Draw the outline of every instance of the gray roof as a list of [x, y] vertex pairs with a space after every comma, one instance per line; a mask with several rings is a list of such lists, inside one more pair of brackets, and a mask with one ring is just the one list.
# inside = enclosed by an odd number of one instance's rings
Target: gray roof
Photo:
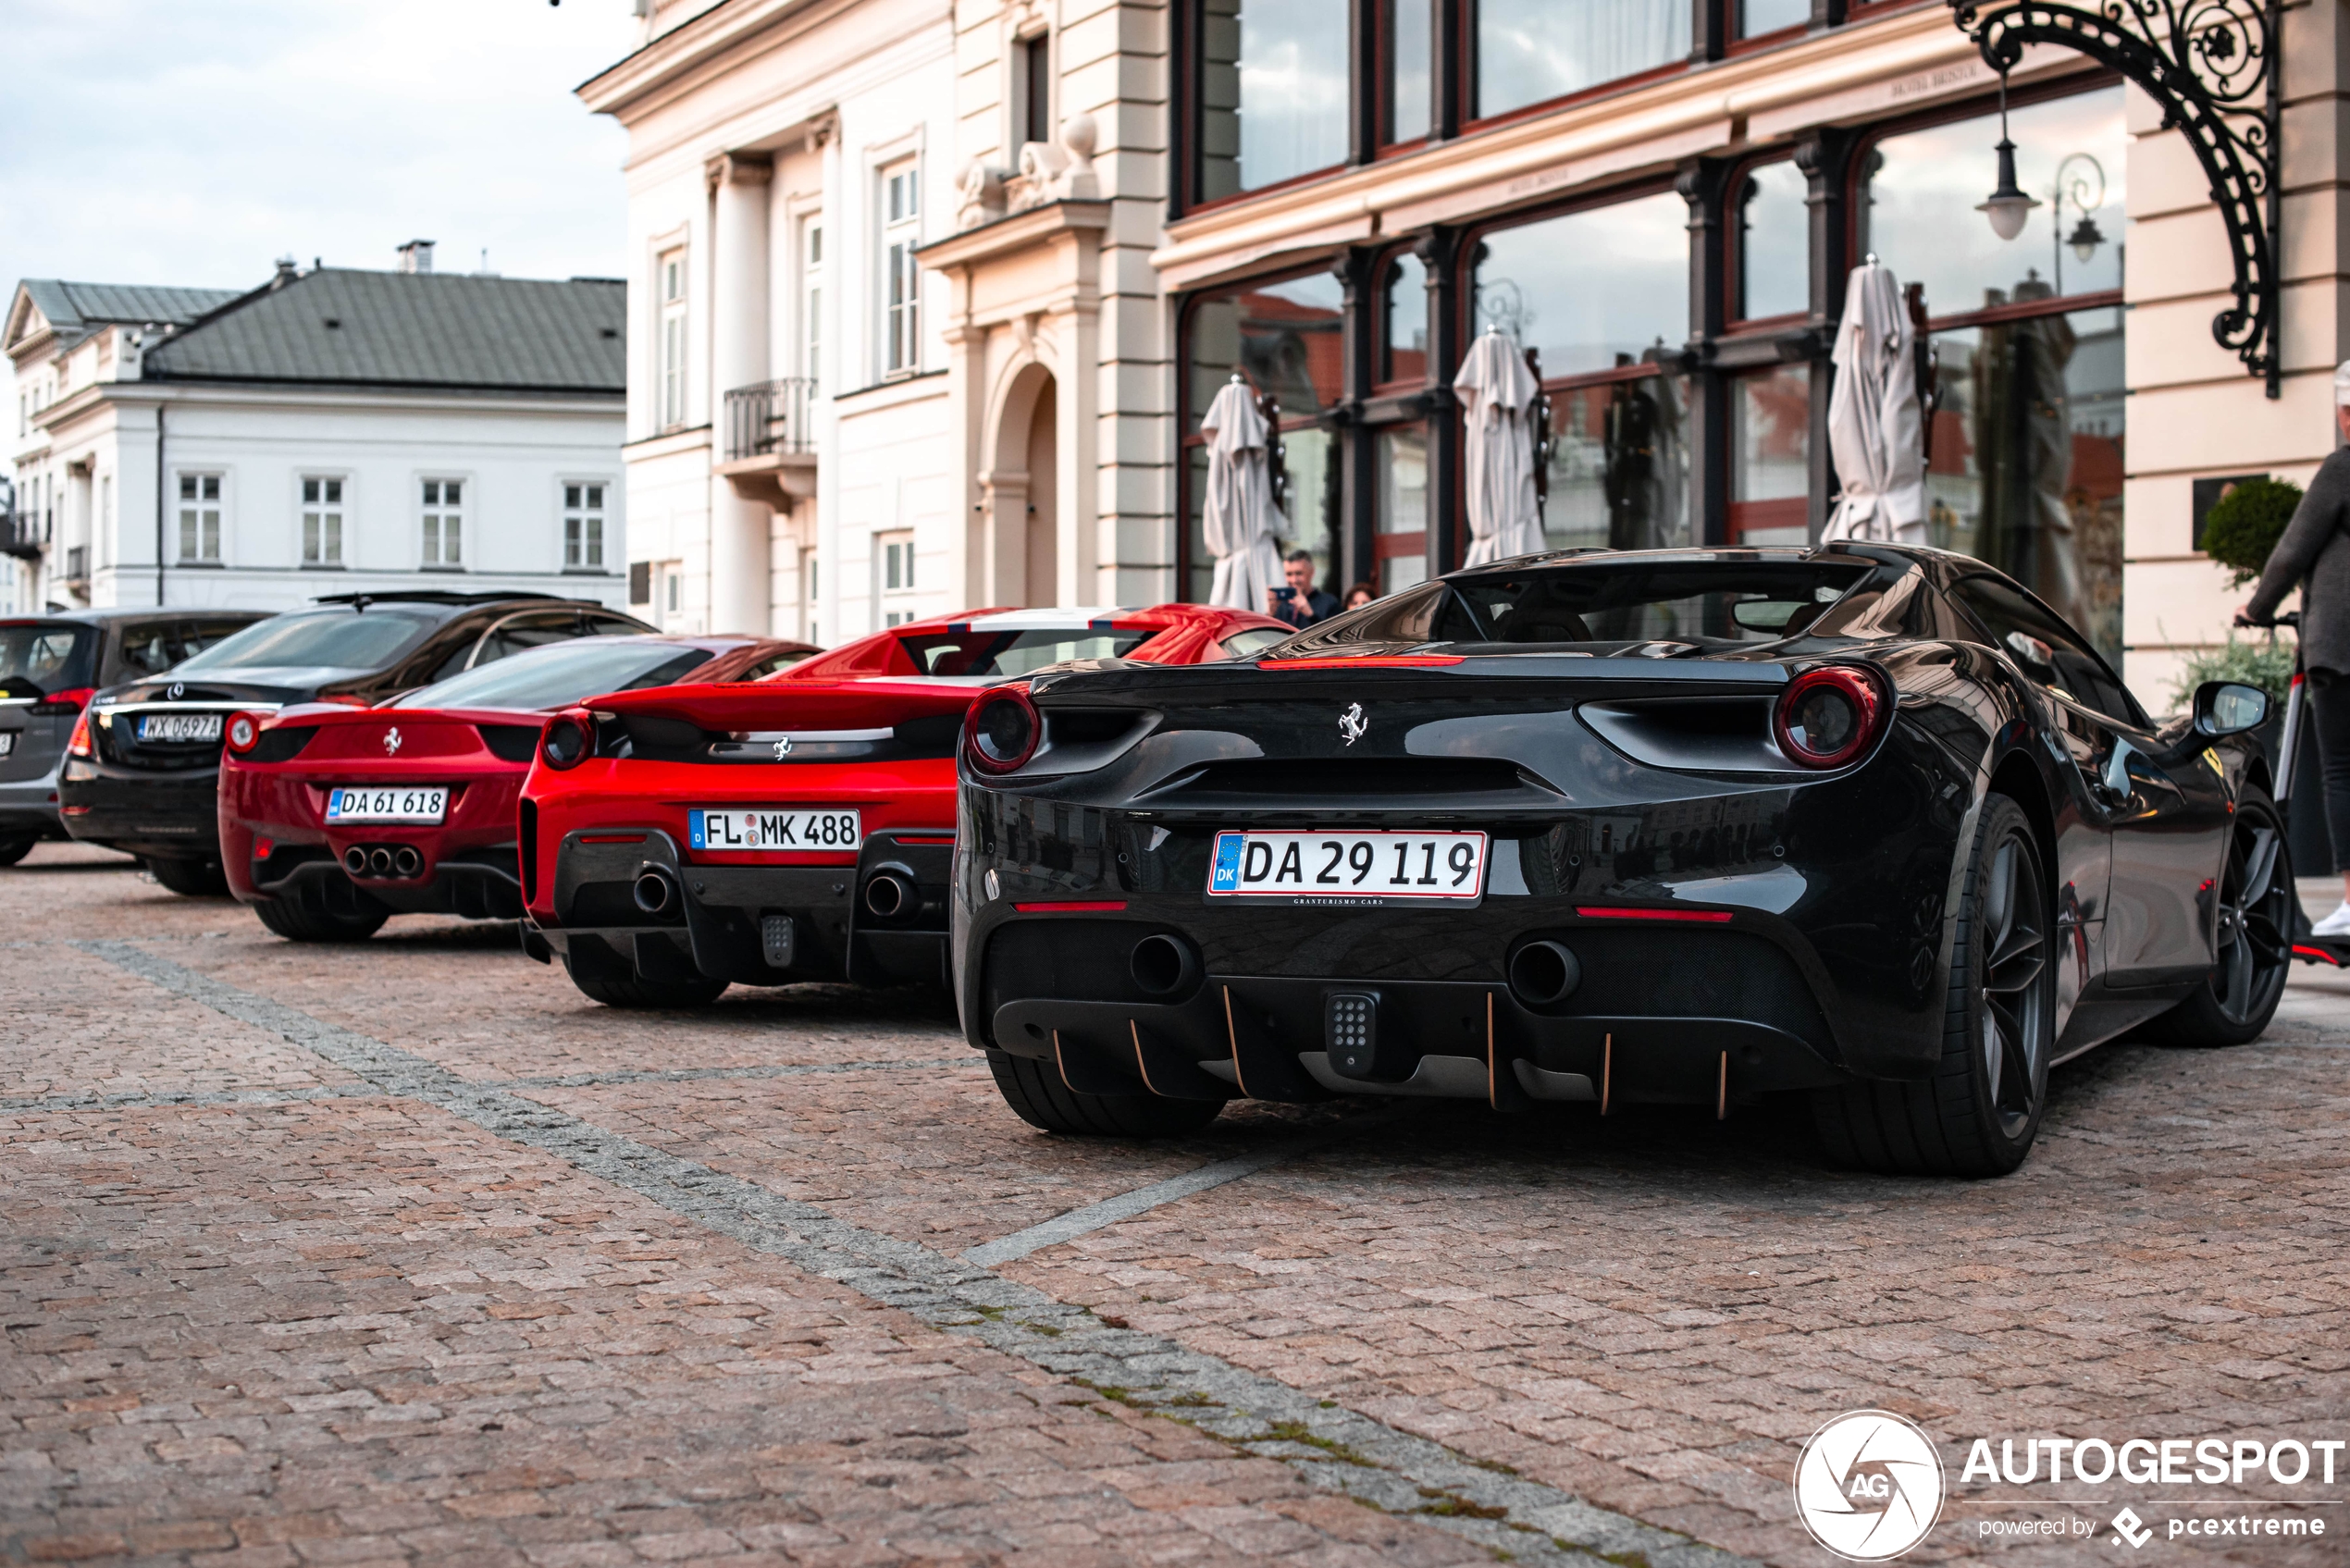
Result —
[[237, 290], [137, 285], [101, 284], [43, 278], [24, 278], [20, 286], [60, 340], [69, 343], [79, 340], [95, 327], [111, 324], [139, 326], [152, 323], [182, 325], [239, 297]]
[[145, 354], [143, 375], [147, 379], [426, 387], [621, 394], [625, 389], [625, 289], [614, 281], [514, 279], [459, 274], [403, 273], [321, 268], [280, 279], [224, 302]]

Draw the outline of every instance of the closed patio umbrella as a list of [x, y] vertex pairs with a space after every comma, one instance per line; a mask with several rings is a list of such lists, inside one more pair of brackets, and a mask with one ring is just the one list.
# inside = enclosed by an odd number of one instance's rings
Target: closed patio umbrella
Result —
[[1832, 354], [1837, 376], [1830, 401], [1829, 442], [1842, 488], [1822, 537], [1922, 543], [1925, 542], [1922, 415], [1914, 368], [1914, 336], [1893, 274], [1872, 256], [1849, 275], [1847, 305]]
[[1466, 432], [1465, 470], [1467, 512], [1471, 540], [1463, 563], [1469, 567], [1540, 550], [1546, 547], [1537, 503], [1528, 414], [1539, 389], [1515, 341], [1496, 328], [1478, 335], [1453, 382], [1463, 407]]
[[1203, 517], [1206, 542], [1216, 562], [1209, 602], [1264, 613], [1267, 592], [1285, 582], [1275, 539], [1277, 527], [1285, 521], [1273, 504], [1268, 463], [1268, 428], [1247, 383], [1236, 375], [1215, 397], [1201, 424], [1207, 440], [1208, 466]]

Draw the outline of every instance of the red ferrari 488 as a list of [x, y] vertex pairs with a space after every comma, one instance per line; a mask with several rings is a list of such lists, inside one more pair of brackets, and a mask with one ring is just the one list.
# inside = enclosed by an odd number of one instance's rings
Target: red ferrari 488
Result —
[[813, 980], [945, 983], [948, 873], [955, 842], [956, 749], [968, 710], [985, 688], [1072, 659], [1195, 663], [1253, 655], [1292, 633], [1271, 617], [1211, 606], [1169, 604], [1144, 610], [985, 610], [902, 624], [840, 648], [757, 685], [699, 686], [603, 696], [550, 719], [522, 793], [520, 831], [527, 951], [545, 961], [559, 957], [582, 992], [611, 1006], [654, 1006], [706, 1004], [733, 983], [776, 985]]

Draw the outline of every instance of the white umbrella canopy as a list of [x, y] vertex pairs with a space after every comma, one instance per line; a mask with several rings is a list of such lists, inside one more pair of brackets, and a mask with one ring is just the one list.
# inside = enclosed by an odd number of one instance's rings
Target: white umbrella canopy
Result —
[[1828, 441], [1842, 488], [1822, 537], [1925, 543], [1922, 416], [1914, 367], [1914, 336], [1893, 274], [1872, 256], [1849, 275], [1847, 305], [1832, 353], [1836, 376], [1830, 404]]
[[1268, 464], [1268, 426], [1246, 382], [1236, 376], [1216, 395], [1201, 423], [1207, 440], [1208, 466], [1203, 517], [1206, 544], [1216, 561], [1209, 603], [1264, 613], [1267, 593], [1285, 581], [1274, 536], [1284, 520], [1273, 503]]
[[1540, 550], [1546, 547], [1538, 507], [1528, 414], [1540, 389], [1515, 342], [1496, 328], [1478, 336], [1452, 383], [1462, 402], [1466, 430], [1465, 477], [1471, 541], [1462, 564], [1469, 567]]

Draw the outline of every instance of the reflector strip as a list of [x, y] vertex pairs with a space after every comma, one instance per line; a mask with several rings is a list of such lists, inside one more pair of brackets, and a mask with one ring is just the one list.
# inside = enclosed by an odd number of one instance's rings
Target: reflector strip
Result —
[[1014, 903], [1016, 912], [1029, 913], [1041, 912], [1122, 912], [1127, 907], [1125, 901], [1055, 901], [1051, 902]]
[[1585, 918], [1659, 920], [1705, 923], [1726, 923], [1733, 919], [1731, 912], [1715, 910], [1694, 910], [1623, 907], [1577, 907], [1576, 913]]
[[582, 834], [578, 842], [585, 844], [629, 844], [645, 842], [646, 835], [642, 833], [608, 833], [604, 834]]
[[952, 834], [941, 835], [921, 835], [900, 833], [895, 836], [895, 842], [904, 845], [933, 846], [952, 846], [956, 841]]
[[1429, 655], [1425, 656], [1376, 656], [1365, 657], [1258, 661], [1256, 667], [1262, 670], [1312, 670], [1443, 666], [1455, 665], [1465, 661], [1465, 656]]
[[2307, 959], [2321, 961], [2337, 968], [2344, 967], [2339, 959], [2326, 949], [2302, 945], [2294, 945], [2292, 950], [2294, 956]]

